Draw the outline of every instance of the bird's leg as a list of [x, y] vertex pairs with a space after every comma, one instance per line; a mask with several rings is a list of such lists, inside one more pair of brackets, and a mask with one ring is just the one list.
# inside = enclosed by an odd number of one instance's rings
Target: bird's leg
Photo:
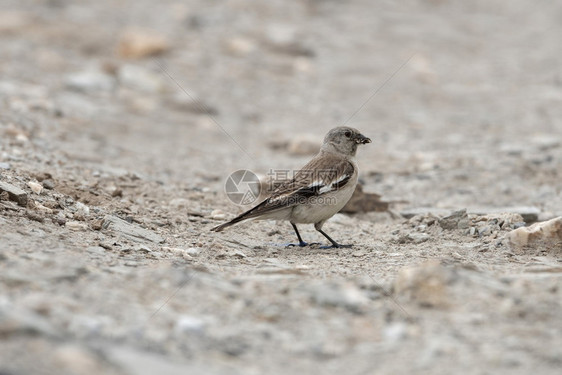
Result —
[[[295, 224], [293, 223], [291, 223], [292, 226], [298, 238], [299, 242], [298, 246], [302, 247], [307, 246], [308, 244], [302, 240], [301, 236]], [[286, 246], [297, 246], [296, 244], [290, 244]]]
[[332, 243], [332, 246], [325, 246], [321, 248], [350, 248], [354, 245], [348, 244], [350, 245], [343, 245], [339, 244], [335, 241], [327, 234], [321, 229], [317, 227], [316, 228], [317, 232], [318, 231]]

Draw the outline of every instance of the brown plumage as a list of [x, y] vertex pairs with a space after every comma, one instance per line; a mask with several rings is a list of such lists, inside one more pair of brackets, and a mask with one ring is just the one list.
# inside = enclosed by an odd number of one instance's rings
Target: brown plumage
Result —
[[212, 231], [219, 232], [232, 225], [248, 219], [266, 219], [289, 220], [296, 232], [300, 246], [306, 246], [296, 227], [296, 223], [314, 223], [316, 229], [328, 239], [334, 247], [342, 247], [321, 230], [323, 223], [340, 210], [350, 198], [356, 186], [358, 174], [354, 158], [358, 145], [370, 143], [370, 139], [362, 135], [355, 129], [347, 127], [340, 127], [331, 130], [326, 136], [321, 150], [314, 158], [295, 174], [294, 178], [280, 185], [269, 197], [253, 208], [245, 212], [228, 222], [212, 228]]

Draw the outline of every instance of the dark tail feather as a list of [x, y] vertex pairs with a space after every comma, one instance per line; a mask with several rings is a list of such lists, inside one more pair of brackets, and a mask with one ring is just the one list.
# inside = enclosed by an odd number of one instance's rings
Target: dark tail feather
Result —
[[256, 216], [255, 211], [260, 208], [264, 205], [266, 204], [267, 200], [265, 200], [258, 205], [247, 211], [241, 214], [230, 221], [212, 228], [211, 231], [218, 232], [219, 232], [237, 223]]
[[228, 222], [217, 226], [212, 228], [211, 231], [218, 232], [220, 232], [226, 228], [231, 226], [237, 223], [246, 219], [246, 217], [244, 217], [244, 214], [241, 215]]

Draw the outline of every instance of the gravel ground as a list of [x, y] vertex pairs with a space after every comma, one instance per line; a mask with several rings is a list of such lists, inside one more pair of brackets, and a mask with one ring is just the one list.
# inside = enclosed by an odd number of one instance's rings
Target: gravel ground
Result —
[[[562, 230], [554, 220], [538, 234], [545, 239], [522, 247], [510, 242], [514, 232], [562, 216], [562, 6], [556, 2], [444, 1], [371, 2], [359, 0], [348, 3], [316, 0], [255, 2], [246, 0], [217, 1], [20, 1], [0, 0], [0, 374], [259, 374], [263, 373], [438, 374], [558, 374], [562, 365]], [[231, 172], [245, 168], [265, 177], [273, 170], [295, 170], [311, 158], [328, 129], [346, 123], [374, 140], [357, 152], [363, 189], [390, 203], [389, 211], [337, 215], [323, 228], [339, 242], [355, 244], [350, 249], [288, 248], [283, 245], [296, 239], [288, 223], [248, 222], [217, 234], [208, 230], [248, 208], [229, 202], [223, 184]], [[300, 231], [310, 242], [324, 240], [310, 225]]]

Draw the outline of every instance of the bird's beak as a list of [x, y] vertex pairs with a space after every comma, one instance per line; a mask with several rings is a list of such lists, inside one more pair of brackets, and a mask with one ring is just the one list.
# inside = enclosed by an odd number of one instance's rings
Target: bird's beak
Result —
[[355, 138], [355, 142], [358, 144], [364, 144], [371, 143], [371, 139], [361, 134], [358, 134]]

